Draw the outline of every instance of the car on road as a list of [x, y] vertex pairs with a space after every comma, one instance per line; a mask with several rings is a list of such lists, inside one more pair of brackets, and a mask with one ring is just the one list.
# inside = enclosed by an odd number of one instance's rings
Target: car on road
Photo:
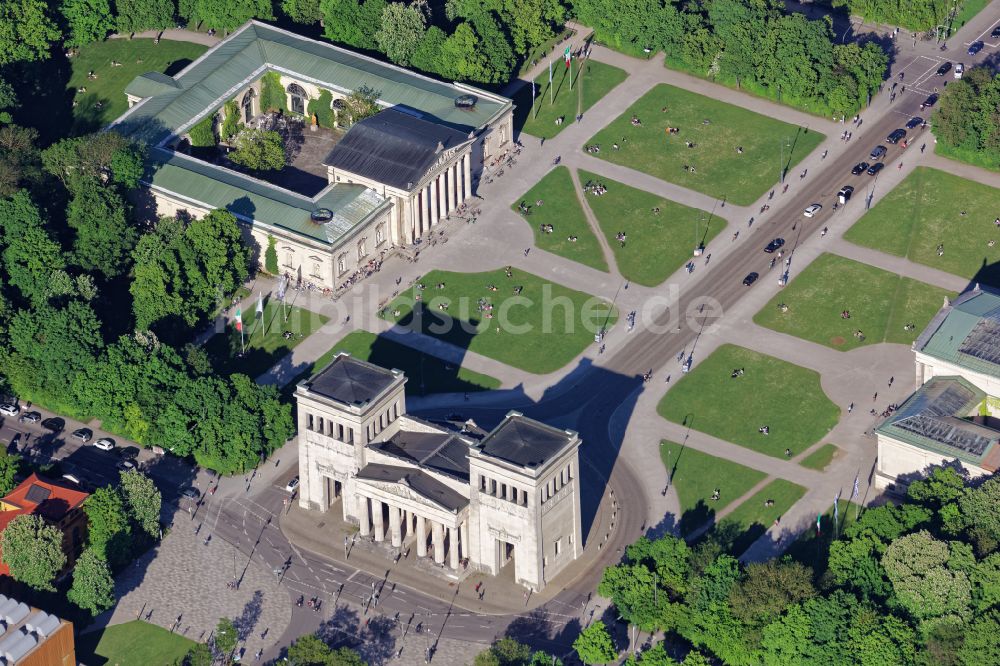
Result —
[[93, 432], [87, 428], [80, 428], [74, 431], [73, 431], [71, 436], [75, 439], [79, 440], [84, 443], [88, 442], [93, 436]]
[[894, 145], [906, 137], [906, 129], [898, 128], [889, 134], [886, 139], [887, 142]]
[[125, 459], [136, 459], [139, 455], [140, 451], [138, 447], [133, 446], [121, 447], [123, 448], [118, 449], [118, 454], [120, 458]]
[[974, 56], [983, 49], [984, 45], [983, 41], [978, 40], [969, 45], [967, 53], [970, 56]]
[[39, 412], [35, 411], [24, 412], [19, 418], [19, 421], [23, 423], [36, 423], [41, 420], [42, 416]]
[[181, 492], [181, 496], [189, 499], [196, 500], [200, 498], [200, 493], [195, 487], [189, 486], [184, 488]]
[[294, 476], [288, 483], [284, 489], [289, 492], [294, 492], [297, 488], [299, 486], [300, 480], [298, 476]]
[[0, 407], [0, 414], [7, 416], [14, 416], [18, 414], [20, 410], [19, 405], [15, 404], [2, 404]]
[[961, 79], [964, 73], [965, 68], [963, 63], [958, 63], [955, 68], [954, 75], [954, 79]]
[[853, 175], [858, 175], [866, 171], [869, 166], [868, 162], [860, 162], [852, 168], [851, 173]]
[[808, 218], [812, 218], [822, 209], [822, 205], [818, 203], [814, 203], [809, 206], [803, 211], [803, 215]]
[[136, 463], [131, 460], [125, 459], [119, 461], [116, 465], [117, 469], [124, 472], [131, 471], [136, 469]]
[[885, 167], [884, 163], [879, 162], [874, 164], [867, 170], [867, 174], [873, 176], [877, 174], [881, 170]]
[[846, 203], [851, 197], [853, 193], [855, 188], [847, 184], [838, 191], [838, 199], [841, 204]]
[[20, 441], [21, 433], [16, 433], [10, 442], [7, 448], [8, 454], [12, 455], [18, 453], [18, 448]]
[[870, 156], [871, 159], [879, 159], [884, 156], [887, 152], [887, 147], [880, 145], [878, 145], [871, 151]]
[[76, 486], [82, 490], [86, 490], [89, 486], [88, 481], [80, 474], [66, 473], [68, 474], [63, 474], [61, 478], [71, 484]]
[[744, 278], [743, 283], [744, 286], [750, 286], [756, 282], [760, 275], [756, 272], [751, 272]]
[[991, 33], [991, 38], [1000, 38], [1000, 25], [997, 25], [993, 30]]
[[924, 122], [922, 117], [915, 116], [910, 119], [905, 125], [906, 129], [911, 129], [915, 128], [919, 126]]
[[922, 104], [922, 107], [931, 107], [935, 104], [938, 99], [939, 95], [935, 93], [928, 96]]
[[101, 438], [94, 442], [93, 446], [98, 449], [105, 451], [111, 451], [115, 449], [115, 442], [113, 439], [105, 437], [106, 438]]
[[936, 74], [938, 76], [944, 76], [952, 67], [952, 63], [946, 61], [937, 69]]
[[65, 420], [59, 417], [51, 417], [41, 421], [41, 426], [46, 429], [53, 432], [61, 432], [65, 427]]
[[764, 249], [764, 253], [773, 253], [779, 249], [785, 244], [785, 240], [781, 238], [774, 238]]

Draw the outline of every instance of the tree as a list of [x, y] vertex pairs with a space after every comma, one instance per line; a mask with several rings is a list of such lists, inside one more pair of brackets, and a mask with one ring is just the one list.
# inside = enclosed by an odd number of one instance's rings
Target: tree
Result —
[[617, 659], [617, 653], [604, 622], [598, 620], [583, 629], [573, 644], [574, 649], [583, 663], [588, 664], [606, 664]]
[[54, 22], [48, 15], [48, 4], [42, 0], [6, 0], [0, 4], [0, 66], [19, 61], [29, 61], [44, 60], [49, 57], [52, 43], [60, 39], [61, 34]]
[[120, 491], [123, 496], [129, 515], [138, 528], [150, 537], [157, 535], [159, 528], [159, 521], [162, 502], [161, 493], [150, 478], [137, 470], [132, 470], [120, 473]]
[[324, 36], [331, 41], [362, 49], [375, 49], [377, 45], [375, 35], [381, 24], [382, 13], [386, 5], [385, 0], [319, 0], [324, 19]]
[[213, 656], [210, 648], [205, 644], [201, 643], [197, 643], [188, 651], [184, 658], [183, 666], [212, 666], [213, 660]]
[[[4, 117], [11, 118], [6, 112], [0, 112], [0, 197], [11, 197], [26, 185], [33, 185], [39, 178], [41, 172], [40, 165], [40, 154], [35, 144], [38, 137], [37, 129], [13, 125], [3, 125]], [[4, 94], [1, 84], [0, 86], [0, 95]]]
[[60, 11], [70, 32], [65, 41], [66, 45], [78, 47], [102, 40], [114, 29], [115, 22], [108, 0], [63, 0], [60, 6]]
[[53, 581], [66, 563], [66, 556], [62, 549], [63, 533], [56, 527], [48, 524], [39, 516], [31, 514], [22, 514], [14, 518], [0, 534], [0, 554], [4, 563], [8, 565], [11, 577], [37, 590], [54, 591]]
[[271, 0], [194, 0], [192, 7], [195, 15], [209, 27], [229, 32], [252, 19], [273, 20]]
[[130, 559], [132, 543], [131, 538], [131, 526], [124, 502], [116, 490], [109, 487], [102, 487], [94, 491], [84, 502], [84, 509], [88, 518], [90, 547], [97, 551], [113, 569], [118, 569], [126, 564]]
[[127, 190], [137, 187], [144, 171], [143, 159], [144, 147], [115, 132], [102, 132], [90, 135], [65, 139], [44, 150], [41, 156], [44, 169], [59, 178], [70, 191], [75, 190], [78, 179], [93, 178], [103, 182], [110, 177], [111, 181]]
[[425, 31], [410, 59], [410, 64], [412, 68], [428, 72], [436, 73], [442, 76], [446, 76], [446, 72], [450, 71], [450, 63], [442, 62], [442, 50], [448, 37], [441, 28], [432, 25], [429, 29]]
[[900, 605], [918, 619], [934, 618], [948, 614], [968, 615], [971, 603], [971, 586], [966, 572], [953, 570], [945, 566], [950, 557], [948, 543], [934, 539], [926, 530], [898, 538], [888, 546], [882, 558], [882, 563]]
[[752, 563], [747, 566], [745, 576], [731, 591], [729, 599], [733, 615], [745, 624], [752, 627], [762, 627], [780, 615], [787, 607], [801, 602], [816, 595], [812, 583], [812, 570], [799, 563], [770, 560], [762, 563]]
[[375, 90], [367, 86], [363, 85], [357, 89], [348, 94], [344, 99], [344, 105], [350, 119], [350, 125], [377, 114], [381, 108], [378, 103], [378, 101], [381, 95], [381, 91]]
[[67, 208], [67, 223], [76, 233], [73, 245], [73, 261], [85, 270], [97, 270], [108, 278], [117, 276], [129, 271], [129, 260], [138, 236], [136, 229], [128, 221], [124, 199], [115, 187], [104, 187], [94, 178], [81, 178], [77, 183], [73, 196]]
[[174, 9], [174, 0], [114, 0], [117, 14], [117, 30], [124, 34], [131, 34], [151, 29], [165, 29], [173, 26]]
[[218, 622], [215, 631], [215, 649], [222, 655], [224, 663], [228, 663], [231, 656], [237, 646], [238, 638], [238, 633], [231, 619], [223, 617]]
[[19, 455], [0, 452], [0, 496], [4, 496], [17, 486], [17, 477], [20, 470], [22, 458]]
[[19, 105], [15, 90], [8, 82], [0, 78], [0, 125], [11, 123], [13, 119], [9, 110], [16, 109]]
[[980, 486], [967, 492], [959, 501], [960, 514], [964, 525], [971, 526], [974, 541], [981, 552], [988, 552], [996, 548], [997, 543], [1000, 539], [1000, 516], [996, 510], [1000, 500], [1000, 478], [992, 477]]
[[287, 99], [285, 90], [281, 84], [280, 75], [276, 72], [268, 72], [261, 77], [260, 108], [266, 112], [283, 111], [287, 111]]
[[74, 565], [72, 586], [66, 595], [68, 599], [82, 609], [90, 611], [91, 615], [96, 615], [114, 606], [115, 601], [114, 590], [114, 584], [108, 564], [97, 549], [91, 547], [85, 549]]
[[23, 190], [15, 193], [12, 198], [0, 201], [0, 246], [2, 250], [2, 262], [10, 285], [16, 287], [24, 298], [34, 304], [42, 304], [47, 301], [50, 291], [49, 281], [52, 273], [65, 267], [60, 247], [47, 232], [41, 213], [28, 194]]
[[238, 133], [240, 126], [239, 122], [240, 118], [240, 111], [235, 99], [227, 101], [224, 107], [224, 117], [220, 129], [220, 136], [223, 141], [228, 141]]
[[244, 128], [236, 135], [234, 142], [235, 150], [229, 154], [230, 161], [255, 171], [280, 170], [286, 165], [286, 158], [284, 142], [280, 134], [274, 131], [249, 128]]
[[985, 664], [1000, 663], [1000, 612], [994, 610], [976, 618], [970, 624], [965, 633], [965, 640], [959, 651], [959, 662], [964, 666], [979, 666]]
[[272, 275], [277, 275], [279, 272], [278, 258], [276, 248], [276, 240], [274, 236], [268, 235], [267, 247], [265, 251], [265, 270]]
[[504, 637], [494, 642], [490, 647], [479, 654], [474, 661], [474, 666], [528, 666], [532, 656], [532, 651], [530, 647], [509, 637]]
[[190, 128], [188, 132], [188, 138], [191, 146], [197, 148], [203, 148], [214, 147], [216, 144], [216, 138], [214, 129], [215, 123], [215, 114], [210, 114]]
[[426, 30], [429, 11], [425, 0], [419, 0], [410, 4], [390, 3], [384, 8], [381, 19], [381, 26], [375, 37], [379, 49], [384, 52], [391, 61], [404, 66], [409, 64], [411, 56], [416, 50]]
[[319, 22], [323, 17], [323, 13], [320, 0], [281, 0], [281, 10], [294, 22], [308, 25], [312, 25]]

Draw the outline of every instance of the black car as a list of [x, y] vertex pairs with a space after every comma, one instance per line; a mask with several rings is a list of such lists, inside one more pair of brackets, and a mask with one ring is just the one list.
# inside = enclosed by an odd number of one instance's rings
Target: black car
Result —
[[140, 452], [139, 448], [134, 446], [128, 446], [117, 449], [119, 457], [123, 459], [136, 459]]
[[842, 203], [846, 203], [851, 197], [853, 193], [855, 188], [852, 186], [848, 185], [841, 188], [838, 192], [838, 200]]
[[866, 162], [859, 162], [851, 171], [851, 175], [858, 175], [862, 173], [869, 168], [869, 164]]
[[30, 411], [28, 412], [22, 413], [19, 419], [20, 422], [35, 423], [39, 422], [41, 419], [41, 414], [36, 411]]
[[948, 62], [945, 62], [937, 69], [936, 74], [938, 76], [943, 76], [952, 69], [952, 63]]
[[896, 144], [906, 136], [906, 130], [900, 128], [895, 130], [887, 136], [886, 141], [891, 144]]
[[52, 417], [42, 421], [41, 424], [42, 427], [53, 432], [61, 432], [65, 427], [65, 420], [58, 417]]
[[991, 33], [991, 38], [996, 38], [1000, 37], [1000, 25], [997, 25], [993, 30]]
[[983, 49], [984, 45], [983, 41], [975, 41], [968, 47], [967, 54], [970, 56], [975, 56], [979, 51]]
[[879, 159], [884, 156], [887, 152], [886, 146], [878, 145], [871, 151], [870, 156], [871, 159]]
[[744, 278], [743, 283], [744, 286], [749, 286], [756, 282], [759, 276], [758, 272], [751, 272]]
[[198, 490], [194, 487], [188, 486], [182, 490], [180, 494], [184, 497], [189, 499], [196, 500], [200, 498], [200, 494]]
[[774, 238], [764, 249], [764, 253], [773, 253], [782, 247], [785, 243], [784, 239], [780, 238]]
[[923, 103], [923, 107], [932, 107], [937, 101], [939, 96], [935, 93], [928, 96]]
[[920, 126], [923, 122], [923, 118], [919, 117], [913, 117], [907, 122], [905, 127], [908, 129], [912, 129]]
[[93, 436], [93, 432], [87, 428], [80, 428], [72, 432], [72, 437], [81, 441], [85, 443], [89, 441]]
[[885, 167], [884, 163], [879, 162], [872, 165], [868, 169], [866, 174], [873, 176], [877, 174], [881, 170]]

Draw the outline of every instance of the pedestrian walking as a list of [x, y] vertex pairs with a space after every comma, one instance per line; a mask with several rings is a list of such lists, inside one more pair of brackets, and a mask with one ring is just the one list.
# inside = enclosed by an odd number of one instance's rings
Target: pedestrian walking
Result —
[[849, 415], [853, 410], [854, 404], [852, 401], [849, 405], [848, 410]]
[[733, 234], [732, 239], [732, 241], [736, 241], [737, 240], [739, 235], [739, 231], [738, 230]]
[[873, 396], [873, 402], [877, 401], [878, 393], [879, 392], [875, 392], [875, 393]]
[[524, 256], [527, 257], [530, 251], [530, 248], [526, 248], [524, 251]]
[[894, 381], [894, 376], [891, 376], [888, 381], [888, 385], [891, 389], [891, 387]]
[[921, 153], [924, 153], [926, 147], [926, 143], [925, 143], [921, 145]]
[[903, 164], [901, 161], [898, 165], [898, 169], [901, 170], [903, 166]]

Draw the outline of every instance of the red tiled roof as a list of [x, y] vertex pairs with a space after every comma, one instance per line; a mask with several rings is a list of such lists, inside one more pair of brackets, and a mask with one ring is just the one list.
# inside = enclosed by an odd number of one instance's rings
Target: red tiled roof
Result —
[[[37, 514], [49, 521], [58, 522], [70, 511], [82, 505], [90, 494], [43, 480], [33, 473], [1, 500], [6, 504], [18, 507], [18, 508], [0, 512], [0, 532], [2, 532], [13, 519], [21, 515]], [[7, 566], [0, 558], [0, 576], [10, 573]], [[38, 496], [43, 494], [45, 498], [38, 501]]]

